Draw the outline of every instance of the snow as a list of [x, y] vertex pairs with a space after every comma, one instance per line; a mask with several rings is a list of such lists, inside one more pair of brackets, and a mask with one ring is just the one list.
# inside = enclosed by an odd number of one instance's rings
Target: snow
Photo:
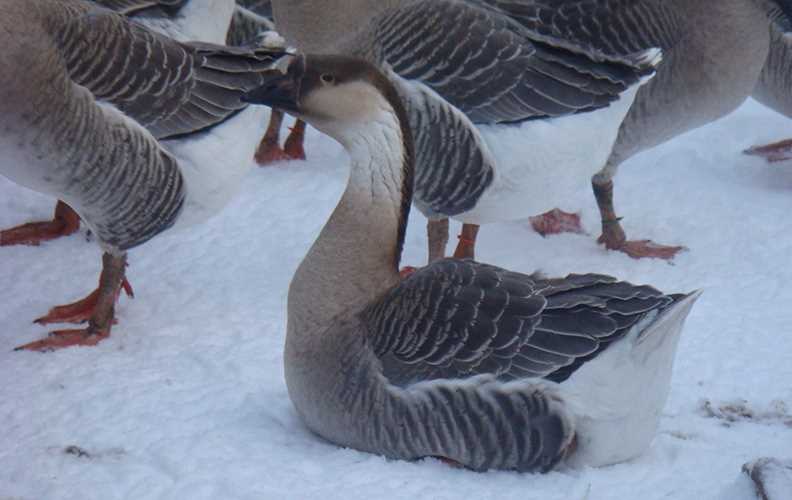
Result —
[[[480, 474], [449, 467], [433, 459], [408, 464], [337, 447], [315, 438], [301, 425], [288, 400], [282, 373], [286, 292], [291, 275], [340, 195], [347, 171], [345, 153], [329, 139], [310, 131], [307, 150], [311, 160], [249, 171], [240, 193], [222, 213], [204, 224], [166, 234], [131, 252], [128, 275], [137, 295], [133, 301], [122, 297], [112, 337], [97, 346], [44, 354], [12, 352], [13, 347], [42, 337], [47, 330], [30, 322], [54, 305], [79, 298], [95, 286], [100, 264], [100, 249], [82, 233], [37, 247], [0, 248], [0, 495], [0, 500], [99, 499], [450, 499], [454, 498], [543, 500], [626, 499], [754, 500], [750, 482], [740, 471], [742, 464], [760, 457], [792, 457], [792, 236], [792, 166], [767, 164], [739, 153], [744, 147], [790, 136], [789, 121], [750, 101], [732, 116], [630, 160], [616, 179], [616, 203], [629, 235], [690, 248], [671, 264], [652, 260], [637, 261], [597, 246], [598, 216], [593, 196], [586, 191], [557, 203], [566, 210], [580, 210], [590, 235], [561, 235], [542, 239], [525, 221], [487, 225], [480, 233], [479, 260], [523, 271], [541, 270], [553, 275], [575, 272], [602, 272], [671, 292], [704, 289], [682, 335], [669, 398], [652, 449], [636, 460], [604, 468], [566, 469], [539, 476], [500, 471]], [[0, 228], [50, 217], [54, 204], [51, 200], [0, 179]], [[425, 262], [425, 221], [414, 209], [406, 243], [405, 265]]]

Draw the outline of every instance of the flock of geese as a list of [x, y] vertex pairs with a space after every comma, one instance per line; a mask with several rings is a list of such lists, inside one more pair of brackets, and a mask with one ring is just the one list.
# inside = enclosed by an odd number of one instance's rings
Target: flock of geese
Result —
[[[95, 344], [110, 335], [118, 294], [133, 292], [125, 277], [127, 252], [170, 228], [198, 223], [223, 208], [253, 163], [303, 157], [305, 123], [336, 139], [349, 153], [351, 168], [346, 191], [291, 281], [284, 363], [288, 392], [300, 417], [313, 432], [336, 444], [400, 459], [436, 456], [475, 470], [548, 471], [560, 463], [602, 465], [635, 458], [649, 447], [668, 394], [673, 361], [683, 324], [700, 293], [668, 294], [594, 273], [556, 278], [516, 273], [472, 260], [479, 224], [528, 217], [543, 203], [557, 201], [541, 173], [562, 168], [571, 183], [590, 178], [602, 217], [602, 243], [633, 257], [671, 258], [683, 248], [627, 239], [613, 205], [613, 178], [619, 166], [634, 155], [731, 112], [750, 95], [792, 117], [792, 49], [785, 33], [792, 30], [792, 1], [769, 0], [285, 0], [1, 0], [0, 13], [0, 173], [16, 183], [58, 199], [53, 221], [28, 224], [0, 232], [0, 245], [35, 244], [75, 232], [83, 222], [104, 249], [98, 289], [80, 302], [52, 309], [39, 323], [88, 322], [85, 329], [57, 331], [20, 349], [41, 350]], [[412, 203], [428, 217], [429, 265], [409, 273], [400, 273], [400, 258]], [[504, 168], [482, 133], [486, 127], [518, 128], [533, 152], [522, 169]], [[546, 231], [576, 230], [576, 215], [553, 210], [534, 220]], [[445, 258], [449, 217], [465, 223], [453, 258]], [[789, 154], [788, 142], [750, 150], [774, 160]], [[278, 137], [285, 112], [299, 119], [282, 148]]]

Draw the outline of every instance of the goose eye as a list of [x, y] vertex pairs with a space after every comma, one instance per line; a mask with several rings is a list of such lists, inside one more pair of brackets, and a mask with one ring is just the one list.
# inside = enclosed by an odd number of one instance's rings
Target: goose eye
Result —
[[326, 84], [329, 84], [334, 83], [335, 79], [334, 75], [326, 73], [320, 76], [321, 81]]

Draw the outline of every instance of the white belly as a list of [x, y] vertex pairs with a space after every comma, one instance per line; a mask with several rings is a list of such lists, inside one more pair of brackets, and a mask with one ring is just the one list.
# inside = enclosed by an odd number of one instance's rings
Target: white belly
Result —
[[640, 456], [649, 448], [655, 436], [663, 409], [669, 394], [674, 359], [685, 320], [700, 293], [697, 292], [667, 309], [658, 317], [646, 317], [622, 340], [616, 342], [597, 358], [585, 364], [560, 386], [559, 392], [575, 420], [575, 427], [578, 439], [577, 450], [567, 461], [572, 465], [603, 466], [621, 462]]
[[453, 218], [462, 222], [479, 224], [522, 219], [547, 211], [572, 199], [587, 199], [581, 196], [590, 196], [592, 176], [604, 167], [617, 137], [620, 126], [634, 100], [639, 86], [634, 86], [610, 106], [596, 111], [554, 119], [529, 121], [518, 125], [479, 126], [482, 135], [495, 157], [496, 162], [494, 182], [481, 198], [474, 209]]
[[230, 200], [237, 191], [245, 176], [254, 166], [254, 156], [257, 145], [264, 134], [269, 116], [269, 109], [262, 106], [250, 106], [225, 122], [204, 133], [192, 138], [161, 141], [162, 145], [177, 159], [187, 187], [187, 196], [184, 209], [177, 223], [177, 227], [188, 226], [202, 222], [219, 212]]

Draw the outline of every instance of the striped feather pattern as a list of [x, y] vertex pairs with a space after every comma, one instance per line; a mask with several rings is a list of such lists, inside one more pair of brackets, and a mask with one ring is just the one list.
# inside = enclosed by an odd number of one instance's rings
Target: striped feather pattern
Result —
[[[561, 402], [552, 389], [527, 383], [510, 386], [484, 377], [463, 381], [432, 382], [401, 388], [390, 384], [381, 375], [380, 361], [372, 354], [368, 340], [363, 334], [369, 326], [363, 317], [356, 315], [339, 319], [331, 327], [325, 347], [315, 355], [304, 352], [302, 356], [310, 356], [311, 370], [323, 375], [312, 380], [309, 399], [304, 400], [290, 387], [290, 393], [308, 427], [334, 443], [398, 459], [418, 459], [430, 456], [447, 458], [474, 470], [509, 469], [524, 471], [547, 471], [565, 457], [574, 438], [574, 425], [568, 419]], [[320, 412], [311, 411], [310, 407], [323, 408]]]
[[[242, 96], [263, 83], [266, 71], [281, 52], [226, 48], [205, 44], [181, 44], [127, 21], [123, 16], [85, 2], [29, 0], [34, 3], [12, 2], [8, 7], [31, 21], [27, 28], [41, 53], [36, 67], [16, 69], [27, 74], [16, 78], [36, 90], [28, 104], [25, 100], [8, 111], [20, 122], [16, 142], [32, 160], [32, 166], [18, 181], [57, 196], [77, 210], [107, 249], [124, 251], [142, 243], [174, 224], [185, 201], [185, 183], [176, 160], [159, 145], [158, 138], [199, 131], [218, 123], [244, 107]], [[16, 47], [12, 33], [6, 50], [30, 50], [25, 44]], [[12, 81], [11, 94], [28, 92]], [[18, 171], [11, 170], [12, 180]]]
[[416, 163], [433, 167], [416, 169], [414, 184], [414, 202], [426, 216], [452, 216], [471, 210], [484, 192], [491, 184], [494, 178], [494, 158], [478, 130], [462, 112], [450, 105], [425, 85], [402, 79], [393, 74], [390, 79], [397, 83], [409, 117], [411, 129], [415, 132]]
[[336, 414], [327, 414], [315, 421], [307, 414], [307, 425], [334, 442], [395, 458], [446, 457], [474, 470], [511, 469], [522, 471], [548, 471], [574, 449], [575, 425], [568, 410], [550, 381], [561, 382], [587, 361], [595, 358], [644, 318], [650, 320], [681, 297], [664, 295], [651, 287], [636, 286], [601, 275], [571, 275], [560, 280], [520, 274], [476, 262], [445, 259], [416, 272], [358, 314], [337, 321], [316, 337], [327, 341], [320, 358], [305, 353], [313, 362], [333, 361], [325, 369], [340, 375], [314, 381], [312, 405], [344, 408]]
[[531, 32], [534, 39], [556, 47], [577, 51], [583, 50], [587, 54], [598, 59], [621, 61], [631, 64], [630, 59], [624, 56], [657, 47], [667, 50], [674, 46], [682, 30], [682, 20], [678, 9], [666, 0], [464, 0], [486, 9], [502, 13]]
[[662, 310], [675, 300], [648, 286], [636, 286], [602, 275], [571, 275], [563, 279], [552, 280], [507, 271], [496, 267], [469, 261], [445, 259], [416, 272], [367, 310], [364, 316], [370, 325], [372, 348], [383, 363], [383, 372], [391, 383], [404, 387], [420, 381], [443, 379], [462, 379], [483, 375], [491, 375], [505, 381], [532, 378], [544, 378], [557, 382], [563, 381], [585, 362], [599, 355], [610, 343], [621, 338], [648, 313]]
[[89, 89], [97, 98], [111, 103], [124, 113], [145, 127], [158, 139], [200, 131], [217, 124], [247, 105], [241, 101], [242, 94], [262, 84], [261, 71], [267, 69], [274, 59], [272, 50], [234, 49], [196, 42], [182, 44], [127, 21], [121, 16], [103, 10], [84, 16], [80, 16], [66, 23], [59, 34], [59, 40], [70, 77], [77, 83]]
[[[452, 0], [439, 0], [432, 2], [415, 2], [387, 11], [373, 22], [369, 41], [375, 45], [375, 57], [388, 64], [403, 78], [417, 80], [429, 86], [451, 104], [465, 113], [475, 123], [493, 123], [516, 122], [532, 118], [561, 116], [602, 107], [617, 99], [622, 92], [653, 72], [654, 60], [649, 57], [651, 44], [607, 58], [569, 40], [527, 29], [528, 22], [520, 23], [502, 9], [486, 8]], [[583, 11], [573, 18], [581, 24], [586, 17]]]

